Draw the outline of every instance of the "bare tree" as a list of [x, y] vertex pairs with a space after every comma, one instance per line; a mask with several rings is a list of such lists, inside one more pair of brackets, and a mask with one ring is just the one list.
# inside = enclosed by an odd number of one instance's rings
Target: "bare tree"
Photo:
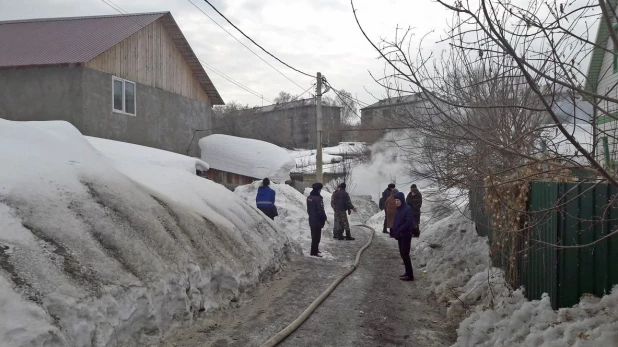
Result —
[[242, 113], [250, 108], [248, 105], [243, 105], [237, 102], [231, 101], [225, 105], [213, 107], [213, 133], [223, 134], [235, 136], [242, 136], [243, 133], [242, 128]]
[[[437, 44], [446, 48], [427, 52], [427, 35], [416, 43], [412, 30], [397, 30], [393, 39], [372, 42], [359, 21], [352, 1], [355, 18], [363, 34], [384, 60], [389, 72], [374, 78], [392, 96], [417, 95], [421, 100], [412, 108], [397, 109], [395, 119], [401, 126], [410, 128], [409, 136], [417, 142], [408, 150], [414, 161], [409, 164], [418, 175], [435, 180], [442, 191], [452, 188], [462, 188], [462, 195], [473, 189], [485, 189], [485, 202], [494, 213], [494, 239], [492, 251], [508, 252], [503, 246], [523, 235], [532, 224], [526, 210], [529, 182], [536, 179], [574, 181], [574, 172], [584, 172], [614, 187], [618, 187], [616, 173], [611, 164], [615, 158], [607, 143], [618, 144], [617, 133], [618, 88], [606, 78], [617, 68], [611, 64], [597, 65], [587, 77], [586, 62], [603, 60], [604, 53], [616, 58], [614, 47], [618, 47], [618, 38], [613, 26], [618, 20], [615, 0], [577, 0], [558, 2], [537, 1], [483, 0], [437, 1], [453, 18]], [[590, 101], [595, 114], [592, 118], [581, 115], [579, 101]], [[509, 262], [513, 262], [521, 248], [511, 247], [506, 256]], [[561, 199], [550, 209], [554, 211], [569, 202]], [[595, 40], [591, 31], [597, 24], [601, 35]], [[557, 139], [568, 149], [547, 145]], [[600, 138], [607, 142], [602, 153], [597, 150]], [[578, 132], [593, 138], [589, 143], [576, 136]], [[593, 244], [618, 232], [614, 229], [608, 235], [595, 239]], [[608, 122], [603, 127], [597, 126], [596, 120], [601, 118]], [[569, 118], [583, 127], [564, 124]], [[557, 244], [547, 244], [552, 247], [565, 247]], [[567, 115], [563, 114], [564, 109], [571, 109]]]
[[294, 97], [293, 95], [287, 92], [283, 91], [282, 90], [274, 100], [275, 104], [280, 104], [290, 102]]

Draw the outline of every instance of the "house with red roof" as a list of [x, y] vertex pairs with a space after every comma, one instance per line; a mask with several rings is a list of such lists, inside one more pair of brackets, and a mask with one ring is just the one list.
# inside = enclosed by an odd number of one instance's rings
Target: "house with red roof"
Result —
[[212, 105], [223, 105], [223, 100], [172, 16], [169, 12], [85, 17], [0, 21], [0, 118], [23, 121], [65, 120], [71, 123], [85, 135], [132, 143], [199, 157], [199, 149], [194, 137], [196, 130], [212, 128]]

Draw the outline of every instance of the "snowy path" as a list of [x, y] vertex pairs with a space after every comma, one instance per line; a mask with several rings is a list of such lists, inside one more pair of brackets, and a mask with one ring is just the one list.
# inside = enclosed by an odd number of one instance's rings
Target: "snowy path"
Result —
[[[434, 298], [429, 298], [428, 281], [417, 270], [418, 280], [412, 283], [398, 281], [398, 275], [404, 270], [394, 241], [378, 232], [372, 245], [364, 254], [359, 269], [341, 284], [335, 291], [299, 329], [280, 345], [285, 346], [450, 346], [456, 339], [455, 328], [447, 324], [443, 313], [445, 309], [436, 305]], [[368, 233], [357, 230], [355, 242], [334, 242], [326, 244], [325, 250], [337, 256], [336, 260], [319, 260], [302, 257], [289, 263], [283, 272], [270, 282], [262, 284], [234, 308], [209, 316], [161, 345], [161, 347], [200, 346], [258, 346], [293, 320], [352, 262], [356, 251], [366, 240]]]

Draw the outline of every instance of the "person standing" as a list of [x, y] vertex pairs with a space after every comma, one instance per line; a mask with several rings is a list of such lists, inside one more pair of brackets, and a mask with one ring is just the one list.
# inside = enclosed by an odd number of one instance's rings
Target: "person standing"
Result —
[[[349, 195], [346, 191], [346, 183], [341, 183], [338, 188], [334, 195], [335, 222], [336, 226], [335, 229], [337, 233], [336, 238], [340, 240], [356, 240], [351, 235], [350, 227], [346, 213], [351, 214], [352, 210], [356, 210], [352, 203]], [[344, 229], [346, 234], [344, 239], [343, 233]]]
[[[337, 239], [339, 234], [338, 227], [337, 219], [337, 215], [335, 213], [333, 225], [334, 223], [333, 230], [333, 238]], [[338, 186], [331, 196], [331, 207], [333, 210], [334, 212], [335, 208], [335, 196], [338, 191], [339, 191], [339, 187]]]
[[412, 209], [417, 227], [420, 227], [420, 221], [422, 202], [422, 195], [415, 184], [411, 184], [411, 189], [406, 198], [406, 202]]
[[[379, 206], [380, 210], [384, 210], [385, 208], [385, 203], [387, 198], [391, 196], [392, 190], [396, 187], [394, 183], [390, 183], [387, 188], [383, 191], [381, 199], [379, 201]], [[383, 226], [383, 233], [388, 233], [387, 228], [387, 218], [385, 213], [385, 216]]]
[[270, 183], [269, 178], [264, 178], [261, 185], [258, 189], [256, 197], [256, 202], [257, 208], [261, 210], [264, 214], [273, 220], [278, 215], [277, 210], [275, 204], [276, 193], [273, 189], [269, 187]]
[[385, 211], [387, 223], [387, 228], [391, 231], [389, 236], [393, 237], [392, 232], [393, 225], [395, 216], [397, 211], [397, 206], [395, 202], [395, 195], [399, 192], [397, 189], [393, 189], [390, 196], [386, 199], [385, 204]]
[[397, 206], [397, 211], [392, 229], [394, 237], [398, 240], [398, 245], [400, 254], [405, 266], [405, 273], [399, 277], [403, 281], [413, 281], [414, 279], [413, 270], [410, 257], [411, 243], [416, 226], [413, 213], [411, 207], [406, 203], [404, 194], [400, 192], [395, 195], [395, 202]]
[[307, 210], [309, 218], [309, 223], [311, 231], [311, 246], [310, 255], [316, 257], [322, 257], [319, 253], [319, 245], [321, 238], [322, 229], [327, 221], [327, 217], [324, 208], [323, 198], [320, 193], [323, 187], [322, 183], [317, 182], [312, 185], [312, 190], [307, 198]]

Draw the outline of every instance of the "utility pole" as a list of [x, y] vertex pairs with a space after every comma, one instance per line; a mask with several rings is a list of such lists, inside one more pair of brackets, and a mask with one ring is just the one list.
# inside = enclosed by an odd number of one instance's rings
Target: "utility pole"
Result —
[[323, 159], [322, 152], [322, 107], [321, 103], [322, 97], [322, 76], [320, 72], [317, 73], [316, 102], [316, 142], [317, 146], [316, 153], [316, 182], [322, 182], [323, 178], [323, 170], [322, 163]]

